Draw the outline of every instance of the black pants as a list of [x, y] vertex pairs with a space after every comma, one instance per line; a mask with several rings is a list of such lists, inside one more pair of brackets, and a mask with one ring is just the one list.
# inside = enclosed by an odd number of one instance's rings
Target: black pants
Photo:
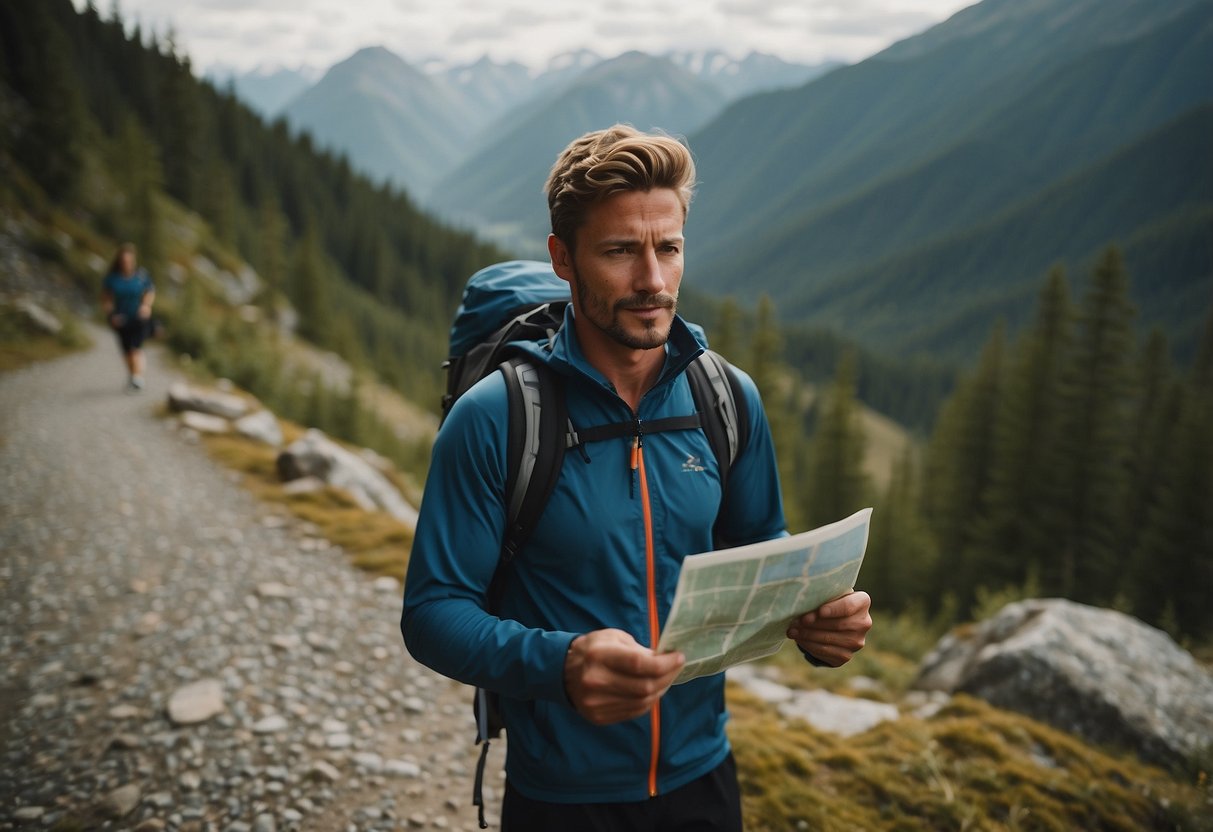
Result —
[[141, 349], [147, 335], [148, 321], [137, 317], [126, 321], [119, 327], [115, 329], [120, 347], [125, 354], [134, 350]]
[[507, 781], [502, 810], [502, 832], [667, 832], [742, 832], [741, 809], [735, 762], [731, 753], [722, 764], [703, 776], [671, 792], [637, 803], [558, 804], [532, 800], [518, 793]]

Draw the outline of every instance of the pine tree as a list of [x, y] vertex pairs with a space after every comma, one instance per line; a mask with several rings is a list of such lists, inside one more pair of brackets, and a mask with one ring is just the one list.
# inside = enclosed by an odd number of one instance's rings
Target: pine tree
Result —
[[46, 5], [40, 0], [14, 0], [0, 9], [0, 29], [15, 34], [25, 31], [26, 35], [0, 38], [0, 69], [28, 105], [27, 122], [17, 133], [16, 154], [54, 201], [69, 202], [77, 196], [84, 163], [84, 148], [90, 140], [92, 130], [77, 81], [68, 39], [51, 18]]
[[847, 352], [840, 361], [835, 380], [827, 393], [808, 453], [809, 466], [805, 491], [808, 499], [808, 524], [813, 527], [840, 520], [869, 504], [871, 487], [863, 466], [866, 442], [855, 399], [855, 359], [853, 353]]
[[987, 565], [984, 553], [973, 550], [991, 477], [994, 452], [994, 430], [1003, 387], [1004, 328], [1000, 321], [983, 351], [973, 374], [960, 382], [955, 393], [942, 408], [929, 448], [926, 479], [923, 492], [924, 511], [939, 548], [939, 584], [953, 587], [962, 610], [968, 610]]
[[1162, 626], [1168, 616], [1178, 632], [1201, 638], [1213, 637], [1213, 521], [1213, 407], [1213, 309], [1210, 310], [1192, 371], [1161, 418], [1158, 444], [1161, 463], [1156, 474], [1156, 485], [1133, 556], [1137, 614]]
[[292, 297], [300, 317], [300, 334], [320, 345], [327, 345], [325, 323], [330, 311], [330, 286], [318, 232], [314, 226], [310, 226], [297, 246], [292, 281], [293, 286]]
[[1128, 493], [1128, 448], [1131, 437], [1134, 338], [1131, 325], [1134, 312], [1128, 296], [1128, 279], [1118, 250], [1109, 247], [1097, 263], [1081, 309], [1079, 331], [1069, 381], [1069, 396], [1063, 415], [1062, 475], [1066, 486], [1062, 508], [1065, 523], [1056, 542], [1058, 554], [1054, 567], [1055, 582], [1051, 585], [1045, 572], [1046, 587], [1053, 585], [1066, 597], [1089, 602], [1109, 601], [1121, 583], [1122, 565], [1118, 556], [1126, 532], [1124, 512]]
[[1061, 482], [1058, 477], [1059, 445], [1058, 419], [1063, 400], [1063, 369], [1070, 360], [1073, 347], [1073, 311], [1064, 272], [1056, 268], [1049, 276], [1041, 292], [1034, 325], [1017, 346], [1010, 359], [1006, 387], [995, 416], [989, 484], [983, 496], [972, 549], [984, 565], [984, 581], [996, 587], [1022, 584], [1030, 570], [1039, 571], [1050, 550], [1049, 540], [1059, 527], [1056, 507], [1061, 497]]
[[888, 486], [882, 498], [876, 501], [873, 512], [870, 538], [863, 569], [863, 586], [883, 609], [899, 611], [923, 604], [934, 588], [932, 583], [936, 570], [937, 547], [931, 536], [920, 510], [920, 483], [913, 449], [908, 446], [894, 466]]
[[731, 295], [721, 301], [718, 308], [716, 321], [710, 334], [710, 343], [713, 350], [726, 357], [741, 355], [740, 338], [741, 311], [737, 302]]

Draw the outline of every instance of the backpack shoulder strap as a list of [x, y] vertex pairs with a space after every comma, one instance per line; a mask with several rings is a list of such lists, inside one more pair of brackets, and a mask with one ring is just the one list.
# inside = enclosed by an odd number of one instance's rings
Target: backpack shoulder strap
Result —
[[749, 436], [749, 415], [745, 397], [735, 372], [729, 363], [717, 353], [706, 349], [688, 368], [688, 379], [696, 406], [703, 416], [702, 426], [718, 462], [722, 486], [726, 485], [732, 466], [744, 451]]
[[531, 535], [558, 480], [566, 447], [565, 436], [568, 420], [563, 380], [545, 365], [522, 356], [513, 356], [501, 364], [500, 368], [505, 378], [509, 403], [506, 488], [505, 495], [507, 524], [502, 546], [502, 560], [509, 563]]

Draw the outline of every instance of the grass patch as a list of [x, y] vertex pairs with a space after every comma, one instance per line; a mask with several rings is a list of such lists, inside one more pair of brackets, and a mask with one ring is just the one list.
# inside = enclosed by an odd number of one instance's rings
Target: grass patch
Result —
[[54, 359], [89, 347], [92, 341], [71, 315], [58, 315], [64, 327], [57, 335], [51, 335], [34, 328], [17, 309], [4, 305], [0, 309], [0, 372], [11, 371], [41, 361]]
[[785, 720], [770, 706], [733, 684], [729, 690], [731, 713], [730, 734], [738, 762], [748, 831], [870, 829], [909, 830], [1213, 830], [1212, 795], [1207, 780], [1180, 781], [1164, 771], [1121, 756], [1113, 756], [1023, 716], [1003, 711], [963, 695], [928, 721], [905, 717], [849, 739], [829, 735], [797, 720]]
[[[342, 490], [330, 487], [318, 491], [295, 495], [286, 494], [276, 469], [277, 449], [235, 434], [205, 436], [204, 443], [210, 454], [223, 465], [242, 474], [241, 484], [262, 501], [283, 506], [297, 517], [313, 525], [317, 534], [345, 551], [357, 567], [378, 575], [389, 575], [403, 579], [412, 541], [412, 532], [405, 524], [384, 512], [368, 512], [362, 509]], [[283, 431], [287, 444], [302, 435], [304, 428], [283, 421]]]

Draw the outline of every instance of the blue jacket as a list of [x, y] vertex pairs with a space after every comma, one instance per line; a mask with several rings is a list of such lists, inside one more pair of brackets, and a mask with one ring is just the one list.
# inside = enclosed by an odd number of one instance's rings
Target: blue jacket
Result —
[[[532, 537], [506, 571], [498, 617], [485, 613], [486, 593], [499, 560], [505, 513], [503, 498], [506, 470], [506, 388], [500, 373], [493, 373], [458, 400], [437, 437], [408, 569], [401, 626], [406, 645], [416, 659], [446, 676], [499, 693], [508, 738], [507, 775], [514, 787], [531, 799], [565, 803], [639, 801], [674, 789], [712, 770], [728, 755], [723, 673], [672, 687], [660, 702], [658, 720], [650, 715], [610, 726], [594, 726], [571, 707], [563, 683], [564, 658], [575, 636], [605, 627], [625, 630], [646, 647], [654, 645], [649, 605], [651, 579], [659, 626], [669, 613], [683, 557], [713, 549], [712, 530], [722, 498], [716, 462], [703, 430], [661, 432], [643, 437], [643, 466], [650, 509], [652, 564], [650, 571], [641, 472], [633, 469], [631, 437], [591, 443], [565, 455], [560, 479]], [[722, 530], [730, 544], [740, 545], [781, 536], [785, 524], [772, 442], [758, 391], [750, 378], [739, 372], [751, 416], [748, 445], [731, 472]], [[575, 337], [571, 309], [551, 348], [536, 344], [528, 351], [565, 376], [570, 418], [578, 429], [633, 419], [630, 408], [586, 360]], [[696, 412], [685, 369], [705, 346], [681, 318], [675, 318], [662, 375], [638, 406], [641, 421]], [[655, 724], [660, 742], [654, 756], [652, 738]]]

